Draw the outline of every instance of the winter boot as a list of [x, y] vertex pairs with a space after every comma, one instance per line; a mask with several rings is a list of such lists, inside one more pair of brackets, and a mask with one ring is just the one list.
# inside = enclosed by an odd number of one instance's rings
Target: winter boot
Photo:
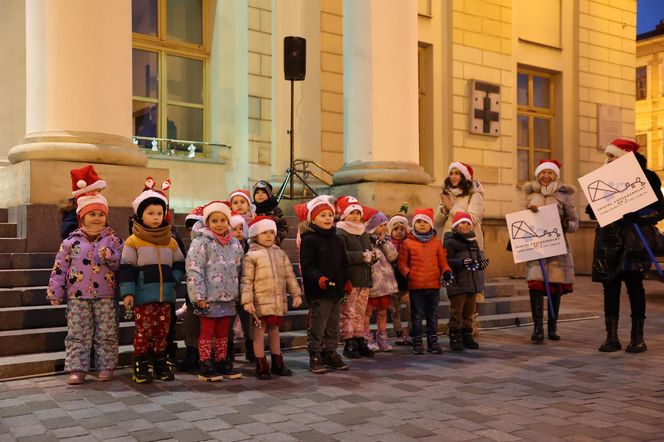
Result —
[[256, 360], [253, 347], [253, 340], [251, 339], [245, 339], [245, 357], [248, 362], [255, 362]]
[[200, 360], [198, 365], [200, 366], [199, 373], [200, 375], [207, 378], [211, 378], [215, 376], [215, 367], [213, 362], [210, 358], [209, 360]]
[[380, 351], [387, 352], [391, 351], [393, 348], [389, 343], [387, 333], [387, 332], [382, 331], [384, 332], [377, 332], [377, 345]]
[[357, 337], [359, 338], [355, 338], [355, 339], [357, 343], [358, 353], [363, 357], [373, 357], [375, 352], [370, 349], [366, 340], [362, 337]]
[[440, 354], [444, 353], [442, 348], [438, 342], [438, 336], [436, 335], [431, 335], [427, 337], [427, 352], [434, 354]]
[[410, 345], [406, 343], [406, 338], [403, 333], [403, 331], [400, 331], [395, 333], [396, 334], [395, 345], [400, 346], [401, 346]]
[[374, 334], [371, 331], [366, 334], [365, 333], [364, 339], [367, 343], [368, 349], [374, 352], [375, 352], [379, 350], [379, 346], [374, 338]]
[[140, 355], [134, 362], [134, 370], [131, 378], [135, 383], [139, 384], [148, 383], [152, 382], [152, 377], [149, 370], [149, 358], [145, 355]]
[[283, 354], [271, 354], [271, 373], [280, 376], [292, 376], [292, 371], [284, 365]]
[[621, 344], [618, 337], [618, 325], [619, 319], [616, 315], [616, 317], [605, 317], [605, 324], [607, 335], [606, 340], [602, 343], [598, 349], [601, 352], [614, 352], [622, 349]]
[[320, 353], [310, 353], [309, 366], [310, 371], [316, 374], [322, 374], [327, 372], [327, 369], [323, 363]]
[[474, 340], [473, 333], [473, 327], [467, 328], [462, 328], [461, 333], [462, 342], [462, 346], [467, 349], [472, 349], [474, 350], [479, 349], [479, 344]]
[[531, 337], [531, 341], [538, 343], [543, 342], [544, 338], [543, 327], [543, 297], [541, 292], [534, 290], [530, 290], [530, 300], [532, 316], [534, 327], [533, 333]]
[[241, 373], [233, 368], [233, 363], [228, 359], [224, 359], [217, 362], [217, 372], [222, 375], [224, 379], [237, 379], [242, 378], [242, 373]]
[[547, 331], [548, 339], [557, 341], [561, 339], [560, 335], [557, 329], [557, 323], [561, 299], [561, 295], [551, 293], [551, 303], [553, 306], [553, 312], [556, 317], [552, 317], [551, 312], [548, 312], [547, 327]]
[[450, 329], [448, 330], [450, 345], [450, 349], [454, 351], [460, 351], [463, 349], [461, 331], [460, 329]]
[[174, 376], [171, 370], [171, 368], [167, 362], [167, 352], [161, 352], [156, 355], [153, 361], [153, 378], [163, 381], [170, 381], [174, 380]]
[[627, 352], [634, 353], [638, 353], [645, 352], [647, 349], [646, 343], [644, 341], [644, 319], [642, 318], [638, 319], [632, 318], [631, 338], [629, 343], [625, 350]]
[[177, 353], [178, 347], [176, 342], [173, 342], [168, 344], [167, 351], [167, 363], [172, 367], [176, 367], [177, 365]]
[[325, 366], [334, 370], [347, 370], [348, 366], [337, 352], [333, 350], [334, 351], [324, 351], [322, 354], [322, 358]]
[[254, 358], [256, 359], [256, 368], [255, 375], [257, 379], [262, 380], [267, 380], [271, 379], [270, 371], [270, 367], [265, 356], [261, 357]]
[[345, 345], [343, 351], [343, 355], [348, 358], [355, 359], [360, 358], [360, 354], [358, 351], [357, 343], [355, 338], [345, 339]]
[[79, 385], [84, 383], [86, 378], [87, 374], [86, 372], [79, 371], [75, 371], [70, 373], [69, 378], [68, 376], [67, 384], [72, 385]]
[[412, 353], [418, 355], [423, 355], [424, 353], [422, 338], [421, 336], [416, 336], [412, 338]]
[[180, 365], [180, 370], [187, 372], [198, 370], [198, 357], [199, 359], [198, 350], [196, 347], [186, 346], [186, 352], [185, 356]]

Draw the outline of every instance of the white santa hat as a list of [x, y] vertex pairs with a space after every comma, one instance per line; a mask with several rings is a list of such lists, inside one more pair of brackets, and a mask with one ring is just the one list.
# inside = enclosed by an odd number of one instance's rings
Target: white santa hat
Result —
[[231, 218], [230, 218], [229, 222], [232, 229], [233, 229], [239, 225], [243, 225], [243, 232], [245, 237], [247, 236], [248, 232], [248, 230], [246, 222], [243, 216], [239, 214], [236, 212], [232, 212]]
[[544, 170], [550, 170], [555, 173], [557, 177], [560, 177], [560, 168], [562, 167], [561, 163], [556, 160], [546, 159], [541, 159], [538, 164], [535, 170], [535, 178]]
[[205, 206], [203, 210], [203, 216], [204, 222], [207, 222], [208, 218], [212, 213], [219, 212], [223, 214], [227, 219], [230, 223], [231, 216], [231, 211], [229, 206], [225, 202], [219, 201], [212, 201]]
[[277, 230], [276, 224], [272, 218], [267, 216], [259, 216], [254, 218], [249, 225], [249, 238], [254, 238], [260, 234], [266, 231], [272, 230], [276, 236]]

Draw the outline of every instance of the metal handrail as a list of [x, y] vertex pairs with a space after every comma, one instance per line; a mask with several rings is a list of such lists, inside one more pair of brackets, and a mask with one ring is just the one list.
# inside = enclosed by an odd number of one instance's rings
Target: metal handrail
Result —
[[[308, 176], [312, 176], [321, 182], [329, 186], [332, 185], [332, 181], [333, 173], [317, 162], [312, 160], [296, 159], [294, 162], [294, 167], [297, 171], [302, 173], [303, 177], [305, 180]], [[311, 171], [308, 167], [312, 165], [319, 169], [320, 171], [329, 176], [329, 180], [324, 178], [315, 172]], [[303, 166], [298, 171], [298, 165]]]
[[223, 147], [230, 149], [232, 147], [226, 144], [200, 141], [183, 140], [153, 137], [133, 136], [132, 138], [136, 140], [155, 141], [161, 141], [173, 143], [178, 144], [186, 144], [203, 145], [207, 145]]

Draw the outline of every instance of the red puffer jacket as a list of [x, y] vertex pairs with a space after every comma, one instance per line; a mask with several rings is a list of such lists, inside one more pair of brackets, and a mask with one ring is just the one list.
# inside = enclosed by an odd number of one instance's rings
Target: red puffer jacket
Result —
[[407, 239], [402, 243], [398, 258], [398, 269], [403, 275], [408, 277], [408, 285], [409, 289], [439, 289], [441, 285], [440, 278], [445, 271], [451, 271], [450, 267], [447, 261], [447, 253], [438, 237], [435, 235], [427, 242], [420, 242], [410, 233]]

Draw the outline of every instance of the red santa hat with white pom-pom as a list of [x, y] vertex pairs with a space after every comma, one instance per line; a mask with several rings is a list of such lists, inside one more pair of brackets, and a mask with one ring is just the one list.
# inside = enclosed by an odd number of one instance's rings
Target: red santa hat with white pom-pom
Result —
[[258, 216], [252, 220], [249, 225], [249, 238], [254, 238], [263, 232], [272, 230], [276, 236], [277, 230], [276, 224], [272, 218], [267, 216]]
[[98, 192], [106, 188], [106, 182], [101, 179], [97, 174], [93, 166], [91, 165], [87, 165], [78, 169], [72, 169], [70, 173], [72, 181], [72, 194], [74, 198], [76, 198], [87, 193]]
[[535, 170], [535, 177], [537, 177], [542, 171], [546, 170], [550, 170], [555, 173], [557, 177], [560, 177], [560, 169], [562, 165], [559, 161], [550, 159], [541, 159], [538, 164]]
[[616, 157], [620, 157], [629, 153], [636, 152], [640, 149], [640, 145], [633, 141], [625, 139], [618, 138], [611, 142], [604, 150], [606, 154], [611, 154]]

